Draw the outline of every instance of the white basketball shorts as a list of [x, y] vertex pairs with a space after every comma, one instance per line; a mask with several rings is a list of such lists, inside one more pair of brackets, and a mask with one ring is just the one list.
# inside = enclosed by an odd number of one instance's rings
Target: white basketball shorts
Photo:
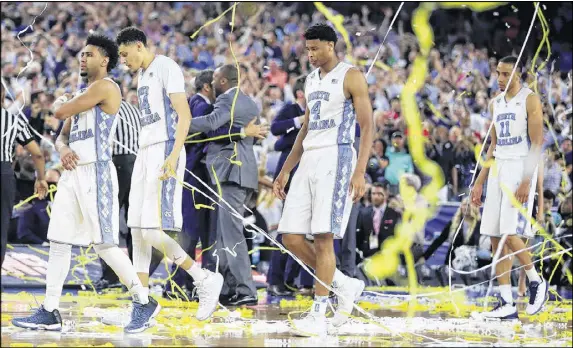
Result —
[[502, 184], [506, 186], [514, 195], [522, 181], [525, 165], [525, 159], [514, 159], [510, 160], [502, 159], [496, 159], [496, 173], [494, 173], [494, 166], [490, 168], [482, 217], [480, 234], [495, 237], [500, 237], [505, 234], [512, 235], [519, 235], [526, 238], [533, 238], [531, 222], [529, 221], [533, 211], [534, 197], [537, 185], [537, 167], [531, 181], [530, 190], [528, 200], [523, 206], [528, 213], [525, 217], [518, 208], [513, 205], [509, 197], [502, 189]]
[[304, 151], [298, 168], [293, 177], [285, 203], [282, 216], [279, 223], [278, 233], [295, 234], [314, 234], [333, 233], [335, 239], [342, 239], [344, 235], [352, 207], [352, 197], [349, 191], [349, 184], [356, 165], [356, 153], [352, 145], [339, 145]]
[[179, 182], [183, 182], [186, 160], [186, 155], [184, 147], [179, 156], [176, 172], [177, 180], [171, 177], [164, 181], [160, 180], [163, 166], [174, 145], [174, 140], [150, 145], [139, 149], [132, 173], [129, 203], [128, 219], [127, 223], [130, 228], [149, 229], [157, 229], [165, 231], [181, 231], [182, 223], [182, 193], [183, 187]]
[[116, 169], [112, 161], [105, 161], [80, 165], [71, 171], [64, 171], [58, 183], [57, 191], [54, 200], [47, 236], [50, 241], [80, 246], [88, 246], [92, 244], [118, 244], [119, 228], [119, 218], [118, 185]]

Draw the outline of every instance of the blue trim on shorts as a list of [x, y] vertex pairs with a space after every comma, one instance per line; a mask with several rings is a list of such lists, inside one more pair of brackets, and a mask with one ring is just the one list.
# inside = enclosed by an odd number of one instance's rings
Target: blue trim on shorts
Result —
[[338, 145], [337, 168], [334, 191], [333, 194], [331, 212], [331, 232], [335, 235], [340, 235], [342, 228], [343, 219], [352, 172], [353, 149], [350, 144], [346, 144], [342, 145]]
[[[173, 230], [177, 228], [175, 228], [174, 211], [174, 203], [175, 189], [177, 185], [176, 178], [171, 177], [161, 182], [161, 226], [162, 230]], [[174, 141], [168, 141], [164, 143], [165, 148], [164, 153], [164, 160], [166, 160], [172, 150], [174, 146]]]
[[112, 160], [112, 148], [110, 138], [111, 133], [115, 116], [103, 112], [99, 106], [95, 106], [95, 135], [96, 161], [108, 161]]
[[113, 195], [112, 176], [110, 168], [110, 161], [104, 162], [96, 162], [94, 163], [96, 171], [97, 189], [97, 202], [98, 216], [100, 228], [100, 232], [102, 239], [102, 243], [111, 244], [115, 244], [113, 226]]

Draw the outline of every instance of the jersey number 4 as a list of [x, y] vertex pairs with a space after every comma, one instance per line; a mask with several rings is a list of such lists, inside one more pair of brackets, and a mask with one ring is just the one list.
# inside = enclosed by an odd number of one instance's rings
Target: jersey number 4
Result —
[[504, 121], [500, 122], [500, 124], [501, 129], [500, 136], [501, 137], [505, 138], [510, 136], [509, 127], [509, 121]]
[[320, 118], [320, 112], [321, 102], [320, 100], [315, 102], [310, 112], [310, 115], [313, 120], [319, 120]]

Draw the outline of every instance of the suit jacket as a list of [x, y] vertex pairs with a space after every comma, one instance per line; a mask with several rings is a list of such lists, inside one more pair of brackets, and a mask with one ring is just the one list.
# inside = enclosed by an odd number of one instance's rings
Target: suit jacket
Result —
[[387, 206], [382, 217], [378, 237], [378, 249], [370, 249], [370, 236], [374, 234], [374, 226], [373, 224], [374, 210], [372, 206], [364, 207], [359, 211], [359, 213], [357, 224], [357, 238], [356, 245], [358, 249], [362, 251], [364, 258], [368, 257], [379, 251], [384, 241], [389, 237], [394, 235], [394, 230], [401, 217], [399, 213]]
[[[253, 147], [255, 140], [251, 137], [247, 137], [227, 144], [212, 142], [207, 148], [206, 164], [209, 170], [212, 166], [220, 183], [235, 183], [245, 188], [258, 189], [258, 170]], [[190, 133], [200, 132], [205, 133], [216, 130], [222, 126], [231, 127], [231, 109], [236, 89], [232, 88], [216, 98], [213, 111], [208, 115], [194, 119], [191, 123]], [[233, 118], [233, 126], [243, 127], [260, 114], [260, 110], [251, 98], [239, 91], [238, 99], [235, 106]], [[213, 185], [217, 183], [211, 170], [208, 171]], [[240, 161], [241, 165], [232, 163], [231, 160]], [[233, 158], [236, 143], [237, 157]]]
[[[304, 112], [297, 103], [284, 105], [277, 114], [271, 125], [271, 133], [276, 136], [281, 136], [275, 143], [275, 151], [279, 151], [281, 152], [274, 175], [274, 180], [278, 176], [294, 144], [299, 131], [296, 127], [294, 119], [299, 116], [304, 115]], [[288, 192], [292, 178], [298, 166], [296, 166], [292, 171], [285, 189]]]

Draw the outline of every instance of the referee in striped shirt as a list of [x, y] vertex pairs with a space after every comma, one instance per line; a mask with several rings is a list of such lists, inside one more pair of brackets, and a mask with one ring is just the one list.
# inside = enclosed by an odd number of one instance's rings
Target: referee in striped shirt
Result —
[[4, 108], [5, 92], [2, 84], [0, 96], [2, 105], [1, 110], [0, 128], [1, 144], [0, 172], [1, 176], [0, 182], [1, 186], [0, 230], [1, 236], [1, 259], [0, 263], [3, 264], [7, 246], [8, 234], [16, 192], [16, 182], [12, 165], [14, 147], [16, 141], [23, 146], [32, 156], [36, 170], [35, 192], [41, 200], [47, 195], [48, 185], [45, 179], [45, 163], [44, 156], [33, 136], [26, 120], [15, 112], [10, 112]]
[[[126, 220], [129, 207], [129, 195], [131, 183], [131, 178], [134, 164], [138, 150], [138, 135], [141, 129], [140, 120], [140, 110], [135, 106], [126, 101], [122, 101], [118, 113], [118, 122], [116, 136], [113, 146], [112, 160], [116, 168], [118, 181], [119, 195], [118, 200], [120, 208], [124, 206], [125, 210]], [[100, 262], [102, 267], [102, 276], [100, 280], [96, 281], [94, 285], [97, 290], [108, 288], [122, 287], [118, 277], [112, 269], [100, 258]], [[154, 249], [150, 267], [150, 275], [155, 270], [163, 258], [163, 254]], [[126, 239], [130, 260], [133, 254], [130, 229], [128, 229]]]

